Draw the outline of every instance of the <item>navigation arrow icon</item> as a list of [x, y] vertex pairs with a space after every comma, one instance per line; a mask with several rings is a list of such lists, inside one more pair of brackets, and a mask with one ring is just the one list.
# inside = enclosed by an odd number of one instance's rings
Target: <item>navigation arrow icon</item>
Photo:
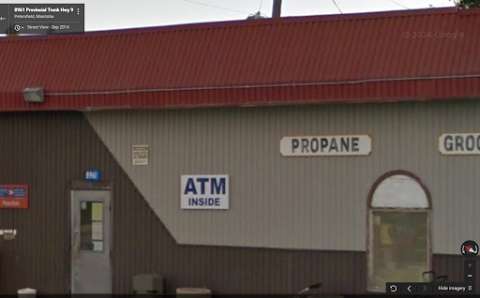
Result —
[[412, 285], [408, 285], [407, 290], [409, 293], [412, 293], [414, 288]]

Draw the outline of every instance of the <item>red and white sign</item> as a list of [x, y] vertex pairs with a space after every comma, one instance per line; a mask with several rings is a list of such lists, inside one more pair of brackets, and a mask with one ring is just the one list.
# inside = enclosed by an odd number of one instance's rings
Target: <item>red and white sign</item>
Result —
[[11, 208], [19, 208], [21, 209], [28, 208], [29, 204], [28, 193], [28, 185], [12, 185], [0, 185], [0, 208], [6, 209]]

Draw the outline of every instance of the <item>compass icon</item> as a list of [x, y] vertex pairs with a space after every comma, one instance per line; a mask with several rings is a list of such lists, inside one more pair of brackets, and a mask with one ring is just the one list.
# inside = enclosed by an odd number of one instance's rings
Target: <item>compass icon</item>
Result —
[[477, 256], [479, 252], [479, 247], [477, 243], [475, 241], [471, 240], [468, 240], [461, 244], [461, 251], [462, 255], [467, 256]]

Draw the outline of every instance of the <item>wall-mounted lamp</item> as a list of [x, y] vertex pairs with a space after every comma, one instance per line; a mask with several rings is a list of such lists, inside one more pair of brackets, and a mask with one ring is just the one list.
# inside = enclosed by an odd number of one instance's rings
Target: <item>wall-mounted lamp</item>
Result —
[[43, 103], [44, 101], [44, 91], [43, 87], [28, 87], [23, 90], [23, 93], [25, 102], [32, 103]]

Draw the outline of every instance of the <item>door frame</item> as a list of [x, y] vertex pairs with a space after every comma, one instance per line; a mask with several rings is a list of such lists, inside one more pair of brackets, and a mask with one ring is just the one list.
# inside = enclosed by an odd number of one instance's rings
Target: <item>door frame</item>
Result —
[[70, 267], [68, 287], [71, 294], [73, 294], [73, 253], [74, 245], [73, 247], [74, 237], [73, 233], [74, 217], [74, 193], [81, 191], [104, 191], [109, 192], [108, 201], [110, 215], [109, 218], [109, 225], [108, 229], [109, 235], [109, 245], [108, 256], [110, 260], [111, 276], [111, 281], [110, 281], [112, 293], [113, 295], [113, 242], [114, 238], [113, 231], [114, 231], [113, 224], [113, 189], [109, 183], [103, 182], [88, 182], [81, 180], [76, 180], [72, 182], [69, 193], [70, 215], [69, 213], [70, 219], [69, 218], [70, 226], [69, 233], [70, 237], [69, 244], [70, 252], [69, 257]]
[[[373, 226], [372, 222], [373, 212], [379, 212], [416, 213], [426, 213], [427, 223], [426, 222], [427, 232], [427, 245], [426, 249], [427, 253], [427, 264], [428, 270], [432, 270], [433, 259], [432, 236], [432, 200], [430, 191], [418, 176], [406, 170], [393, 170], [381, 175], [374, 183], [370, 189], [367, 201], [367, 217], [366, 258], [367, 268], [365, 284], [366, 292], [377, 293], [385, 292], [385, 288], [380, 291], [369, 288], [369, 279], [373, 270]], [[391, 208], [378, 208], [372, 207], [373, 196], [376, 190], [381, 183], [388, 178], [397, 175], [403, 175], [411, 178], [423, 189], [428, 201], [428, 208], [399, 208], [395, 207]]]

